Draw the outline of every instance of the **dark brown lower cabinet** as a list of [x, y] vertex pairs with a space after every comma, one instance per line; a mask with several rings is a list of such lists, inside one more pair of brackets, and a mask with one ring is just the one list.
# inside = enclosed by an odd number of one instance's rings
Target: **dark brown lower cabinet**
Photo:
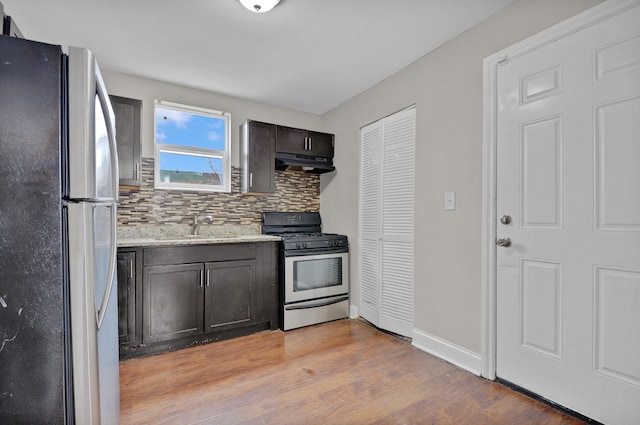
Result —
[[200, 264], [186, 264], [182, 265], [151, 266], [143, 269], [143, 343], [146, 344], [202, 334], [203, 330], [203, 276], [204, 266]]
[[136, 304], [139, 300], [139, 289], [136, 284], [138, 272], [136, 265], [137, 263], [136, 258], [137, 252], [135, 251], [119, 251], [117, 255], [118, 308], [118, 317], [119, 343], [126, 345], [135, 345], [140, 337], [141, 332], [137, 325], [136, 316]]
[[256, 287], [254, 278], [255, 272], [255, 260], [244, 260], [240, 261], [233, 261], [213, 263], [207, 263], [206, 268], [205, 305], [205, 328], [206, 332], [245, 326], [255, 320]]
[[[223, 244], [139, 248], [138, 256], [133, 256], [134, 266], [142, 270], [142, 278], [138, 280], [141, 299], [131, 315], [133, 330], [139, 325], [141, 337], [134, 338], [137, 343], [121, 343], [120, 355], [122, 359], [163, 352], [200, 344], [231, 338], [269, 329], [277, 330], [277, 246], [275, 242]], [[133, 258], [120, 251], [118, 266], [118, 276], [124, 279]], [[124, 310], [131, 311], [123, 298], [118, 305], [124, 325]]]

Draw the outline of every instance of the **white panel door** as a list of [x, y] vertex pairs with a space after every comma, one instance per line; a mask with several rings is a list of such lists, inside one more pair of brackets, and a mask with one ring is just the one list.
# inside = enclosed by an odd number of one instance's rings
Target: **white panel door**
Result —
[[497, 376], [596, 420], [613, 424], [640, 424], [640, 6], [603, 21], [498, 66], [497, 194], [498, 238], [510, 238], [511, 246], [497, 246]]
[[361, 258], [360, 263], [361, 286], [360, 315], [378, 327], [406, 336], [411, 336], [413, 329], [413, 255], [415, 147], [415, 108], [411, 107], [361, 129], [360, 233]]

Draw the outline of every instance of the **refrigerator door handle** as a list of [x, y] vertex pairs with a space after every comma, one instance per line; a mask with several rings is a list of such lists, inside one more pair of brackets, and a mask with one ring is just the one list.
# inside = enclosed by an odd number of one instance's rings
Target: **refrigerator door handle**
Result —
[[117, 208], [119, 177], [117, 149], [116, 140], [115, 117], [111, 103], [105, 85], [98, 67], [95, 67], [96, 91], [103, 111], [106, 124], [110, 150], [110, 154], [112, 182], [112, 190], [114, 201], [111, 206], [112, 210], [111, 230], [110, 234], [111, 254], [109, 261], [109, 266], [108, 281], [106, 282], [105, 293], [102, 299], [101, 305], [97, 311], [97, 328], [100, 330], [106, 314], [116, 272], [117, 256]]
[[113, 199], [117, 202], [119, 194], [119, 174], [117, 150], [115, 122], [115, 117], [111, 103], [105, 85], [98, 67], [96, 66], [95, 70], [96, 78], [96, 91], [104, 113], [110, 149], [110, 156], [111, 164]]
[[117, 218], [116, 203], [114, 202], [111, 206], [112, 211], [111, 215], [112, 219], [110, 235], [110, 243], [111, 249], [109, 263], [109, 270], [106, 284], [100, 307], [97, 309], [96, 314], [97, 329], [100, 330], [106, 314], [108, 305], [113, 287], [116, 274], [117, 260]]

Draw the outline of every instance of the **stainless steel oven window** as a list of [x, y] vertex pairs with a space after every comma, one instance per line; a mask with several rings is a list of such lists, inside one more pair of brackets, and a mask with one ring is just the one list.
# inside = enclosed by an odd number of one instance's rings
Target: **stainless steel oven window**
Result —
[[285, 293], [285, 303], [297, 302], [332, 296], [348, 294], [349, 274], [348, 253], [332, 253], [330, 254], [309, 255], [286, 257], [284, 285]]
[[342, 285], [342, 257], [331, 257], [325, 258], [309, 260], [299, 260], [294, 263], [293, 268], [293, 291], [296, 292]]

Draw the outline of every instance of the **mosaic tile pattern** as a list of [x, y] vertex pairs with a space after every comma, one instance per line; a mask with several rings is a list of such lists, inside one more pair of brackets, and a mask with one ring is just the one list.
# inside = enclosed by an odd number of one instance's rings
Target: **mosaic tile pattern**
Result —
[[214, 224], [219, 226], [240, 225], [244, 226], [261, 224], [261, 211], [320, 211], [320, 180], [319, 175], [290, 171], [276, 171], [277, 193], [261, 196], [240, 194], [240, 169], [232, 166], [232, 184], [231, 193], [192, 192], [154, 189], [154, 158], [142, 158], [142, 184], [139, 191], [121, 191], [118, 212], [118, 223], [120, 227], [189, 225], [192, 221], [194, 213], [200, 216], [211, 214], [214, 218]]

